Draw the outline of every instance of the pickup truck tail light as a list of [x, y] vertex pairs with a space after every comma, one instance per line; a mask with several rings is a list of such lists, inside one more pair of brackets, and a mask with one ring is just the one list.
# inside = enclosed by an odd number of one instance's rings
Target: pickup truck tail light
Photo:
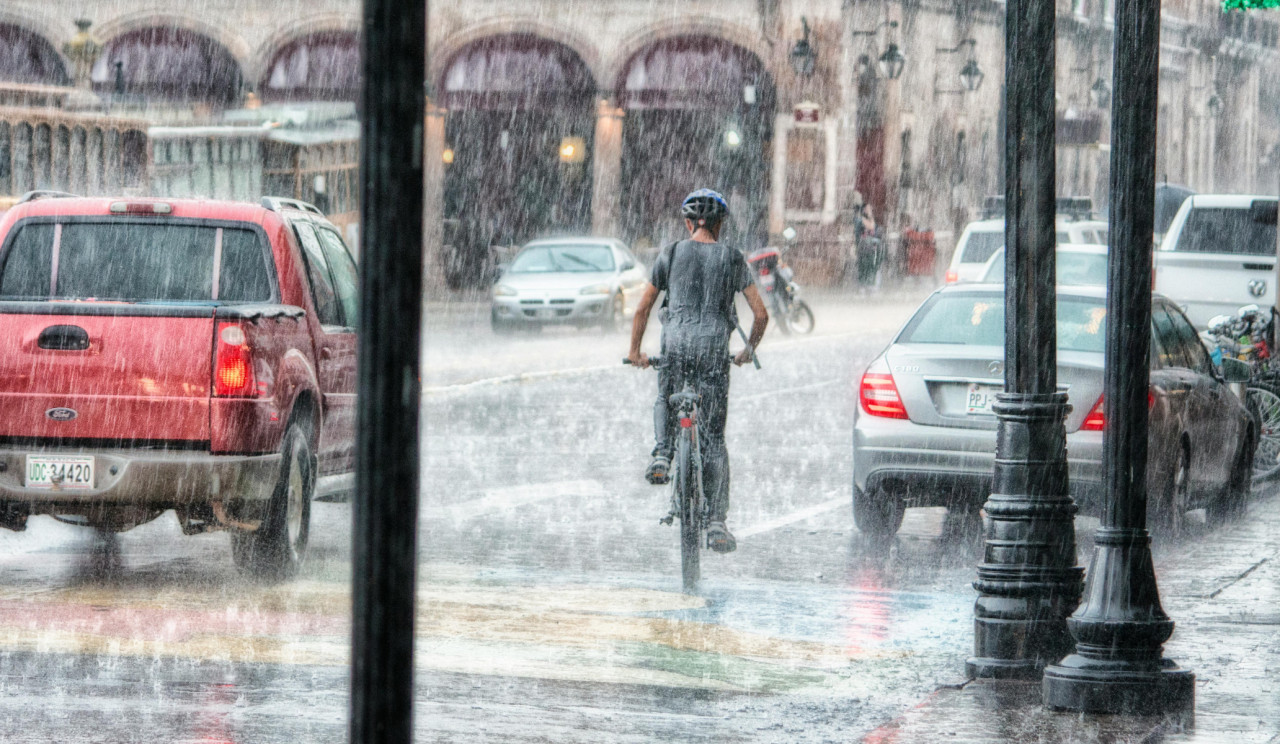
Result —
[[214, 396], [219, 397], [257, 397], [260, 392], [253, 373], [252, 354], [242, 327], [235, 323], [225, 323], [218, 326], [214, 367]]
[[908, 414], [903, 404], [895, 382], [887, 364], [881, 359], [871, 365], [861, 378], [859, 397], [862, 410], [869, 415], [880, 417], [898, 419], [909, 419]]

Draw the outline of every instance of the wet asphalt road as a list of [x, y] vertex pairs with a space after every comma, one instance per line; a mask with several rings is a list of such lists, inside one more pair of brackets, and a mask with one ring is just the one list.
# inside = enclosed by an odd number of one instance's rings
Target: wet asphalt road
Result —
[[[873, 546], [854, 529], [849, 509], [850, 441], [856, 376], [917, 304], [920, 292], [873, 298], [817, 300], [818, 332], [800, 340], [770, 335], [761, 349], [764, 371], [734, 370], [728, 435], [733, 472], [731, 521], [740, 549], [730, 556], [704, 555], [701, 595], [681, 595], [676, 530], [657, 521], [666, 512], [665, 491], [641, 480], [649, 449], [654, 374], [622, 367], [624, 336], [567, 330], [504, 339], [489, 334], [483, 307], [431, 308], [424, 382], [424, 484], [421, 504], [417, 727], [419, 741], [587, 742], [610, 741], [848, 741], [889, 721], [942, 685], [956, 683], [970, 645], [973, 567], [981, 550], [981, 524], [935, 509], [909, 511], [899, 539]], [[311, 558], [301, 578], [282, 586], [257, 585], [235, 574], [225, 535], [182, 536], [170, 514], [111, 540], [39, 517], [25, 534], [0, 533], [0, 741], [345, 742], [349, 616], [349, 504], [315, 503]], [[1178, 564], [1181, 548], [1158, 546], [1157, 560]], [[1080, 519], [1082, 556], [1095, 521]]]

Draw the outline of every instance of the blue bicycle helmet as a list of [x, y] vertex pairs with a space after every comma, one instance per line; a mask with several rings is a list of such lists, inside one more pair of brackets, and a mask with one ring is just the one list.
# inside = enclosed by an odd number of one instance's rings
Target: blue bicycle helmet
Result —
[[701, 226], [713, 227], [721, 221], [728, 213], [728, 205], [724, 197], [716, 191], [703, 188], [690, 193], [683, 201], [681, 207], [682, 216]]

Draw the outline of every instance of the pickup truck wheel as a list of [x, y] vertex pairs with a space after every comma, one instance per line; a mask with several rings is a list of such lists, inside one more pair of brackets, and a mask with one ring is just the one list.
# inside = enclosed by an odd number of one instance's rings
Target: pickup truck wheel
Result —
[[232, 532], [233, 556], [238, 567], [253, 576], [269, 579], [286, 579], [295, 575], [303, 562], [309, 538], [310, 507], [315, 487], [314, 463], [309, 442], [303, 427], [293, 423], [286, 432], [282, 446], [281, 470], [261, 525], [255, 532]]

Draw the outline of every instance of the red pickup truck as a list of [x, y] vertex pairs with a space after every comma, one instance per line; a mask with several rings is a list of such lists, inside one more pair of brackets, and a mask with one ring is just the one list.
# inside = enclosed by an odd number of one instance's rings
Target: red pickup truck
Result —
[[275, 579], [295, 574], [306, 553], [311, 500], [320, 492], [349, 489], [354, 458], [357, 267], [335, 228], [312, 205], [267, 197], [260, 205], [219, 201], [87, 198], [36, 191], [0, 217], [0, 526], [21, 531], [29, 515], [44, 514], [105, 530], [124, 531], [174, 509], [185, 534], [228, 529], [235, 563], [248, 573]]

